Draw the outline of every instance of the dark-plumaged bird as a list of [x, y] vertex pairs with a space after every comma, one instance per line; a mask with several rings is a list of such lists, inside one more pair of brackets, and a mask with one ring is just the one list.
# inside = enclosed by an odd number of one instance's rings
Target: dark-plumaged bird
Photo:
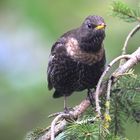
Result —
[[104, 71], [106, 59], [105, 56], [105, 52], [103, 44], [103, 41], [105, 37], [105, 29], [106, 25], [103, 18], [99, 16], [94, 15], [92, 16], [88, 16], [84, 21], [80, 27], [69, 31], [60, 37], [52, 47], [50, 57], [49, 55], [49, 60], [47, 72], [48, 82], [48, 89], [50, 90], [54, 88], [55, 90], [53, 95], [54, 99], [59, 97], [64, 96], [64, 108], [66, 108], [66, 97], [71, 95], [74, 91], [81, 91], [86, 89], [91, 90], [89, 89], [95, 88], [102, 73]]

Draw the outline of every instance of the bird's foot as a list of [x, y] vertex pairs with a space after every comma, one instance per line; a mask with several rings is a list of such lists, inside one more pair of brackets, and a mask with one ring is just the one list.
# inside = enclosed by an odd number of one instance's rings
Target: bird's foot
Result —
[[57, 113], [53, 113], [48, 116], [48, 118], [55, 117], [59, 115], [65, 113], [63, 112], [55, 112]]
[[53, 113], [48, 116], [48, 118], [55, 117], [61, 114], [70, 114], [71, 111], [74, 111], [74, 109], [72, 108], [65, 107], [63, 112], [59, 112]]
[[69, 107], [64, 107], [64, 113], [68, 114], [72, 111], [74, 111], [74, 109]]

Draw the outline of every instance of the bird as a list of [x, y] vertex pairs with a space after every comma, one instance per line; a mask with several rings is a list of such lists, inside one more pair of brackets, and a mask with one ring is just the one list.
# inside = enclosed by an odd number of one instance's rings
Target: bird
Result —
[[88, 90], [88, 94], [93, 88], [95, 89], [99, 79], [105, 68], [106, 60], [106, 58], [104, 46], [103, 42], [105, 38], [105, 30], [106, 24], [104, 20], [101, 16], [95, 15], [91, 15], [87, 17], [86, 17], [82, 24], [77, 28], [71, 30], [63, 34], [52, 46], [51, 51], [49, 57], [47, 71], [48, 89], [50, 90], [54, 89], [53, 98], [65, 97], [64, 98], [64, 110], [67, 110], [67, 104], [66, 100], [68, 96], [70, 96], [73, 92], [78, 91], [82, 91], [86, 89]]

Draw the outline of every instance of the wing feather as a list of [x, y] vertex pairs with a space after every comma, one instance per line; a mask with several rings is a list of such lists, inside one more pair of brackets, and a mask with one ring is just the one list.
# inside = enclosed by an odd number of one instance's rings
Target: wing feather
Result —
[[49, 57], [49, 59], [47, 71], [47, 76], [48, 84], [48, 88], [50, 91], [53, 87], [53, 84], [51, 80], [52, 75], [53, 71], [54, 66], [55, 68], [55, 63], [57, 63], [57, 58], [61, 55], [62, 55], [66, 54], [66, 50], [64, 40], [65, 39], [61, 40], [63, 39], [59, 40], [52, 46], [52, 48], [51, 53]]

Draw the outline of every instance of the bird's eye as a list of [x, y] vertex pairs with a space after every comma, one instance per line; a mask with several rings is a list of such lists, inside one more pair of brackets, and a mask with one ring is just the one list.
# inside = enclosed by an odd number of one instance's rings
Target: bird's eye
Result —
[[92, 25], [89, 23], [87, 24], [88, 28], [92, 29], [90, 28], [92, 28]]

